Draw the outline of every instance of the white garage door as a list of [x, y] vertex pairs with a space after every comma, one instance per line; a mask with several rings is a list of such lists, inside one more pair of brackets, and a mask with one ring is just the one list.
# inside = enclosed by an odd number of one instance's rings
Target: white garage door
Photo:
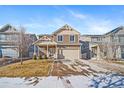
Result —
[[71, 60], [78, 59], [79, 59], [79, 55], [80, 51], [78, 50], [63, 50], [63, 54], [66, 60], [67, 59]]
[[13, 58], [17, 58], [19, 56], [17, 51], [13, 49], [9, 48], [6, 48], [2, 49], [2, 56], [8, 56]]

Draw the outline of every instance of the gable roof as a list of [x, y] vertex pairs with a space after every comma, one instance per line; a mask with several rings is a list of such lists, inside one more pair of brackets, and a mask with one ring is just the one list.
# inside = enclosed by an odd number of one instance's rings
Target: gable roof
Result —
[[119, 31], [124, 29], [124, 26], [119, 26], [121, 27], [118, 27], [105, 34], [103, 35], [108, 35], [116, 33]]
[[100, 35], [90, 35], [84, 34], [86, 35], [81, 35], [83, 38], [83, 36], [90, 37], [99, 37], [111, 35], [115, 33], [119, 32], [119, 31], [124, 29], [124, 26], [120, 26], [104, 34]]
[[66, 24], [54, 32], [52, 33], [55, 34], [56, 34], [64, 30], [68, 30], [66, 31], [70, 30], [68, 31], [74, 31], [80, 34], [80, 32], [79, 32], [67, 24]]
[[33, 43], [35, 45], [40, 45], [38, 46], [47, 45], [56, 45], [57, 43], [48, 37], [46, 36], [44, 36], [42, 37]]
[[9, 30], [10, 29], [14, 29], [12, 30], [17, 31], [17, 29], [11, 25], [9, 24], [7, 24], [1, 28], [0, 31], [1, 32], [5, 32]]
[[41, 34], [36, 36], [38, 36], [38, 38], [40, 38], [45, 36], [49, 37], [53, 35], [50, 34]]

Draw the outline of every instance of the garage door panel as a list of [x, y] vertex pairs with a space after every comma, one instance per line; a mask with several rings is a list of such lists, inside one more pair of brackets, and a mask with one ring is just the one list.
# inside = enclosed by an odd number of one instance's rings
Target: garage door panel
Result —
[[63, 50], [63, 54], [66, 60], [67, 59], [71, 60], [78, 59], [79, 59], [79, 50]]

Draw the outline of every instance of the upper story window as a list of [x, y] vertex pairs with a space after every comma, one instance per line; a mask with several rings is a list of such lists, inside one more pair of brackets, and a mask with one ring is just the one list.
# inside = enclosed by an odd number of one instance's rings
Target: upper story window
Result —
[[96, 42], [97, 40], [97, 38], [95, 37], [93, 37], [91, 38], [92, 42]]
[[0, 36], [0, 40], [5, 40], [6, 38], [7, 37], [3, 34], [1, 35]]
[[111, 36], [111, 41], [114, 42], [115, 42], [115, 37], [113, 36]]
[[100, 39], [98, 36], [97, 41], [101, 41], [101, 37]]
[[62, 35], [58, 35], [57, 40], [58, 42], [62, 42], [63, 40], [63, 36]]
[[74, 35], [70, 35], [70, 42], [75, 42], [75, 36]]
[[0, 37], [0, 41], [2, 41], [6, 42], [7, 40], [7, 42], [10, 41], [14, 41], [14, 42], [18, 40], [18, 35], [8, 34], [1, 34]]
[[113, 42], [118, 42], [118, 36], [117, 35], [113, 35], [110, 37], [110, 41]]
[[124, 43], [124, 36], [119, 36], [119, 43]]
[[93, 37], [91, 38], [92, 42], [97, 42], [102, 41], [102, 38], [100, 37]]

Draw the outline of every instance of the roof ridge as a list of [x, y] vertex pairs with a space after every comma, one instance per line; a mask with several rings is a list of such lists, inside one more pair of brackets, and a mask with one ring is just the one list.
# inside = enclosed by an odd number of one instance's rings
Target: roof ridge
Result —
[[69, 25], [67, 24], [65, 24], [65, 25], [61, 27], [54, 32], [52, 33], [54, 34], [62, 30], [67, 30], [72, 31], [73, 30], [79, 33], [81, 32], [79, 32]]
[[7, 24], [5, 25], [0, 28], [0, 32], [4, 32], [8, 30], [8, 29], [12, 29], [13, 28], [16, 32], [16, 28], [10, 24]]
[[116, 28], [104, 34], [104, 35], [108, 35], [108, 34], [116, 32], [122, 29], [124, 29], [124, 26], [120, 26]]

